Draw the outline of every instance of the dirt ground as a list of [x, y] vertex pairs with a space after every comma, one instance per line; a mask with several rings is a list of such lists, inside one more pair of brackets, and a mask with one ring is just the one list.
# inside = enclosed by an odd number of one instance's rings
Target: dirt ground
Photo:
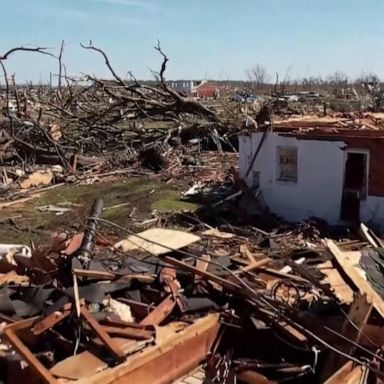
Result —
[[[142, 177], [131, 177], [85, 185], [66, 185], [49, 191], [34, 200], [0, 210], [0, 243], [21, 243], [28, 244], [31, 240], [36, 244], [49, 240], [50, 234], [54, 231], [70, 231], [82, 229], [86, 217], [94, 200], [100, 196], [104, 199], [105, 208], [102, 217], [118, 224], [130, 226], [134, 224], [150, 218], [153, 211], [164, 212], [190, 210], [194, 210], [197, 205], [180, 200], [181, 193], [189, 187], [186, 183], [169, 184], [163, 183], [158, 178]], [[48, 206], [69, 208], [70, 210], [59, 215], [55, 212], [43, 210]], [[134, 209], [134, 214], [130, 216]]]

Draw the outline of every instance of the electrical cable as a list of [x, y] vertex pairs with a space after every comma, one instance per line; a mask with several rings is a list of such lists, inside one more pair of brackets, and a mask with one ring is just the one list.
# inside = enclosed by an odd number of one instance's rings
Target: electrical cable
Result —
[[332, 329], [327, 326], [323, 326], [324, 329], [333, 334], [350, 343], [356, 347], [360, 349], [370, 355], [378, 359], [382, 362], [384, 362], [384, 358], [383, 358], [367, 349], [359, 344], [348, 338], [336, 331]]
[[378, 349], [380, 349], [380, 346], [379, 346], [370, 339], [357, 325], [353, 322], [345, 311], [339, 306], [338, 307], [338, 308], [352, 326], [356, 329], [358, 333], [365, 337], [367, 341], [369, 341], [372, 345]]
[[[346, 358], [362, 366], [366, 367], [381, 377], [384, 377], [384, 373], [371, 365], [356, 358], [334, 347], [324, 340], [298, 323], [284, 316], [285, 321], [290, 323], [304, 333], [308, 335], [317, 341], [325, 347]], [[128, 229], [121, 226], [108, 220], [96, 217], [88, 217], [91, 219], [105, 223], [135, 236], [140, 239], [168, 249], [173, 252], [175, 252], [195, 259], [199, 259], [199, 256], [197, 256], [192, 253], [165, 245], [152, 240], [149, 240]], [[261, 301], [276, 312], [276, 308], [261, 294], [256, 292], [246, 283], [228, 268], [218, 263], [211, 260], [207, 260], [208, 263], [218, 266], [225, 270], [229, 273], [254, 295], [256, 299], [262, 300]], [[281, 313], [277, 313], [275, 317], [281, 316]]]

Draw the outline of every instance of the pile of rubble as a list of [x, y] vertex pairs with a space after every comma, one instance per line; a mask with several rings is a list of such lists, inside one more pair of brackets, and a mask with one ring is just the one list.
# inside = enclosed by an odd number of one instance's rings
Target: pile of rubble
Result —
[[[379, 382], [384, 376], [381, 365], [384, 360], [382, 351], [384, 304], [382, 292], [384, 279], [381, 258], [383, 242], [370, 230], [362, 224], [360, 239], [337, 241], [324, 238], [320, 223], [310, 222], [273, 232], [266, 232], [257, 228], [226, 226], [216, 228], [200, 221], [181, 229], [156, 227], [137, 234], [102, 218], [103, 202], [99, 198], [94, 204], [83, 233], [55, 235], [51, 246], [33, 248], [22, 245], [2, 245], [0, 249], [1, 321], [1, 380], [6, 383], [26, 382], [33, 383], [237, 383], [336, 383]], [[127, 236], [121, 240], [115, 234], [122, 232]], [[113, 227], [115, 236], [106, 230], [107, 226]]]
[[384, 127], [384, 113], [358, 112], [335, 112], [326, 116], [322, 116], [310, 114], [296, 117], [287, 118], [283, 118], [276, 116], [273, 123], [274, 127], [282, 128], [286, 127], [295, 128], [295, 127], [304, 131], [306, 130], [310, 131], [316, 129], [321, 129], [325, 131], [330, 130], [344, 129], [381, 131]]

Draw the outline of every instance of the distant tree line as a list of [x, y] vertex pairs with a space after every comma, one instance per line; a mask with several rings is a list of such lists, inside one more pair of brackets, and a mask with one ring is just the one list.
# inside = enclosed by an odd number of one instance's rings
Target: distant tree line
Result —
[[330, 94], [339, 97], [348, 96], [349, 93], [369, 93], [376, 92], [380, 89], [382, 84], [378, 75], [372, 72], [365, 72], [356, 78], [349, 78], [346, 74], [341, 71], [337, 71], [325, 77], [320, 76], [310, 76], [299, 79], [291, 79], [289, 73], [291, 68], [287, 68], [283, 76], [277, 72], [273, 77], [269, 74], [264, 66], [260, 64], [256, 64], [252, 69], [246, 71], [247, 79], [244, 83], [244, 87], [253, 93], [273, 93], [277, 94], [294, 93], [301, 91], [316, 92]]

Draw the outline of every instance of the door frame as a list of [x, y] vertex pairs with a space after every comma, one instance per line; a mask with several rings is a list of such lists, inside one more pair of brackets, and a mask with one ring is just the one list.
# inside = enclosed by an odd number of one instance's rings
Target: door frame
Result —
[[[349, 154], [360, 154], [365, 155], [366, 164], [365, 165], [365, 186], [363, 183], [364, 192], [365, 192], [363, 196], [360, 194], [358, 205], [358, 217], [355, 218], [360, 222], [360, 210], [362, 206], [362, 202], [366, 201], [369, 192], [368, 187], [369, 189], [369, 170], [370, 154], [368, 149], [353, 148], [349, 148], [345, 150], [344, 157], [342, 187], [341, 194], [340, 217], [344, 221], [351, 221], [345, 217], [344, 212], [345, 185], [346, 167]], [[355, 221], [354, 218], [350, 220]]]
[[370, 154], [368, 149], [354, 148], [349, 148], [345, 150], [345, 153], [343, 166], [343, 170], [342, 191], [342, 195], [344, 191], [345, 176], [346, 170], [346, 165], [349, 153], [364, 154], [366, 155], [365, 183], [365, 191], [366, 191], [364, 199], [359, 200], [366, 200], [368, 196], [369, 189], [369, 170], [370, 158]]

